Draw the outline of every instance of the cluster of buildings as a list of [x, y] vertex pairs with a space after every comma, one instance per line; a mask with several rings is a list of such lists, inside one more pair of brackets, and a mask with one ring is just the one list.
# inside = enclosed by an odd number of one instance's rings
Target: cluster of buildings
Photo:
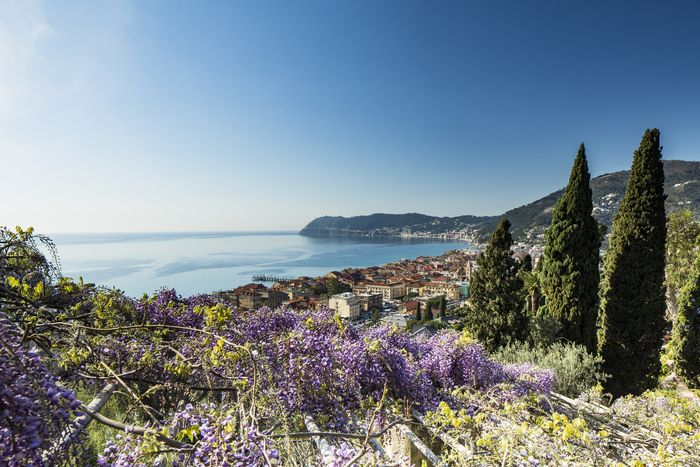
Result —
[[[469, 284], [477, 265], [480, 250], [453, 250], [436, 257], [423, 257], [364, 268], [348, 268], [341, 271], [333, 271], [322, 277], [303, 277], [281, 280], [268, 287], [260, 283], [252, 283], [226, 291], [217, 292], [216, 295], [241, 309], [256, 310], [263, 307], [276, 308], [281, 306], [299, 310], [329, 308], [337, 311], [342, 318], [356, 320], [365, 317], [382, 315], [398, 322], [414, 317], [419, 307], [440, 297], [444, 297], [448, 309], [462, 306], [469, 295]], [[531, 253], [535, 264], [541, 255], [541, 246], [518, 242], [513, 248], [514, 254], [521, 257]]]
[[217, 292], [217, 296], [242, 309], [254, 310], [266, 306], [272, 308], [283, 306], [295, 309], [316, 309], [328, 307], [337, 311], [341, 317], [353, 320], [370, 315], [374, 312], [380, 313], [389, 311], [412, 316], [418, 304], [443, 295], [450, 307], [459, 306], [469, 295], [469, 281], [476, 266], [478, 251], [454, 250], [437, 257], [424, 257], [365, 268], [351, 268], [332, 272], [320, 277], [304, 277], [277, 282], [268, 287], [259, 283], [251, 283], [232, 290]]

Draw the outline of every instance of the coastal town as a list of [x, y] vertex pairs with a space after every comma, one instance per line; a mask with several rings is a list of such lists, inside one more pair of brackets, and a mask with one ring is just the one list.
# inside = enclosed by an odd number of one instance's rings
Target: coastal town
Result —
[[[404, 259], [379, 266], [360, 268], [347, 268], [340, 271], [331, 271], [321, 277], [284, 277], [257, 275], [253, 278], [254, 282], [231, 289], [215, 292], [215, 296], [234, 304], [240, 309], [255, 310], [265, 307], [272, 308], [285, 307], [297, 310], [329, 308], [336, 311], [340, 317], [357, 325], [376, 320], [392, 323], [402, 327], [410, 327], [418, 322], [434, 321], [448, 323], [451, 319], [449, 311], [461, 308], [469, 297], [469, 284], [477, 265], [478, 258], [485, 245], [467, 245], [465, 249], [451, 250], [439, 256], [421, 256], [414, 259]], [[535, 265], [543, 250], [539, 243], [516, 242], [513, 247], [513, 253], [518, 259], [530, 254]]]

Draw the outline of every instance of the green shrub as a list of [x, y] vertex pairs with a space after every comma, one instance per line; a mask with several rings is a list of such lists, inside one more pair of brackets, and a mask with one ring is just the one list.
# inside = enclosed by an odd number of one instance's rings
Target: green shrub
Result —
[[408, 332], [412, 332], [415, 325], [422, 325], [429, 328], [433, 328], [437, 330], [449, 328], [450, 325], [440, 320], [420, 321], [413, 319], [408, 319], [406, 322], [406, 328]]
[[530, 323], [530, 342], [536, 347], [547, 347], [554, 343], [559, 335], [562, 328], [561, 324], [556, 318], [551, 315], [547, 309], [547, 305], [545, 304], [537, 310], [534, 316], [532, 316]]
[[685, 286], [681, 290], [678, 301], [677, 315], [673, 327], [671, 344], [673, 353], [674, 367], [677, 374], [689, 387], [700, 388], [700, 317], [699, 313], [700, 289], [700, 254], [695, 261], [693, 268]]
[[548, 347], [532, 347], [526, 343], [512, 343], [497, 350], [492, 356], [498, 361], [505, 363], [531, 363], [542, 368], [552, 368], [556, 374], [554, 391], [571, 397], [575, 397], [594, 386], [605, 378], [599, 370], [602, 363], [601, 358], [593, 356], [587, 352], [584, 346], [571, 343], [557, 342]]

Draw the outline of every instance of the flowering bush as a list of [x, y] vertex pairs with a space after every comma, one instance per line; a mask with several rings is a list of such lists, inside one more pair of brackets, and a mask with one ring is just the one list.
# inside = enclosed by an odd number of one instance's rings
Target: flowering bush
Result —
[[[466, 340], [456, 331], [443, 331], [428, 339], [416, 339], [397, 327], [377, 326], [360, 331], [344, 324], [330, 310], [298, 312], [263, 308], [255, 312], [240, 312], [215, 305], [195, 305], [164, 289], [163, 296], [141, 301], [148, 304], [148, 315], [173, 323], [188, 322], [193, 329], [167, 329], [164, 333], [131, 334], [129, 339], [118, 337], [99, 337], [105, 350], [101, 356], [123, 372], [135, 372], [127, 378], [154, 378], [168, 383], [171, 391], [176, 382], [227, 387], [235, 389], [236, 399], [229, 397], [228, 392], [217, 395], [218, 403], [205, 409], [187, 407], [174, 412], [159, 429], [168, 436], [194, 443], [195, 450], [186, 456], [186, 462], [238, 462], [242, 455], [248, 464], [277, 457], [283, 447], [269, 437], [270, 423], [245, 422], [240, 401], [253, 404], [264, 419], [286, 420], [289, 429], [304, 430], [302, 418], [310, 414], [325, 429], [344, 431], [351, 429], [350, 414], [370, 413], [380, 400], [387, 399], [386, 406], [377, 412], [369, 425], [376, 431], [400, 413], [387, 411], [393, 400], [424, 411], [434, 408], [444, 398], [455, 401], [449, 390], [464, 387], [490, 391], [504, 401], [532, 395], [546, 395], [551, 388], [553, 373], [530, 366], [502, 365], [490, 360], [480, 345]], [[135, 452], [144, 455], [151, 448], [146, 438], [128, 435], [109, 445], [101, 460], [106, 464], [135, 463]], [[349, 456], [357, 446], [334, 444], [335, 457]], [[185, 378], [178, 379], [172, 368], [175, 361], [186, 366]], [[158, 306], [177, 311], [177, 316], [169, 318]], [[89, 360], [80, 364], [90, 368]]]
[[602, 360], [588, 353], [584, 346], [568, 343], [557, 342], [547, 347], [532, 347], [526, 343], [511, 344], [498, 349], [492, 356], [497, 361], [508, 364], [521, 364], [530, 363], [542, 368], [549, 368], [555, 371], [556, 377], [552, 389], [567, 396], [575, 397], [594, 386], [605, 378], [599, 369]]
[[[48, 455], [47, 450], [55, 442], [59, 440], [61, 432], [70, 424], [72, 418], [78, 415], [77, 409], [80, 405], [73, 392], [58, 386], [55, 378], [42, 363], [37, 352], [30, 350], [20, 342], [20, 336], [13, 325], [0, 313], [0, 465], [16, 466], [37, 465], [56, 462], [60, 459], [77, 456], [80, 452], [80, 444], [76, 443], [68, 449], [57, 449], [54, 455]], [[45, 460], [42, 455], [48, 456]]]
[[[72, 464], [130, 465], [373, 465], [390, 462], [408, 465], [408, 457], [390, 459], [373, 442], [392, 438], [412, 416], [423, 422], [424, 443], [430, 443], [445, 464], [574, 465], [625, 463], [633, 465], [699, 465], [700, 411], [697, 396], [687, 391], [657, 391], [620, 399], [608, 408], [598, 391], [588, 391], [575, 401], [550, 391], [555, 387], [572, 394], [592, 384], [596, 360], [574, 347], [552, 345], [547, 351], [507, 348], [493, 361], [479, 344], [454, 331], [443, 331], [429, 338], [415, 338], [395, 327], [375, 326], [361, 331], [344, 323], [330, 310], [297, 312], [283, 309], [243, 312], [207, 296], [181, 297], [167, 288], [136, 301], [119, 292], [58, 277], [56, 268], [38, 251], [31, 230], [12, 233], [0, 228], [0, 466]], [[99, 443], [99, 459], [86, 459], [83, 441], [61, 444], [81, 405], [65, 386], [111, 398], [100, 414], [91, 414], [113, 438]], [[43, 349], [44, 361], [34, 349]]]
[[[170, 460], [173, 465], [191, 465], [199, 467], [215, 465], [248, 466], [270, 465], [279, 459], [279, 452], [269, 446], [270, 442], [260, 434], [256, 425], [235, 411], [224, 411], [214, 404], [203, 404], [195, 408], [192, 404], [187, 404], [184, 409], [173, 414], [167, 424], [162, 427], [160, 433], [177, 440], [194, 444], [195, 448], [188, 453], [174, 451]], [[98, 457], [98, 464], [102, 466], [128, 467], [135, 466], [146, 466], [149, 453], [158, 452], [162, 454], [167, 451], [161, 451], [154, 435], [140, 436], [128, 433], [124, 436], [118, 434], [114, 441], [108, 441], [103, 453]]]

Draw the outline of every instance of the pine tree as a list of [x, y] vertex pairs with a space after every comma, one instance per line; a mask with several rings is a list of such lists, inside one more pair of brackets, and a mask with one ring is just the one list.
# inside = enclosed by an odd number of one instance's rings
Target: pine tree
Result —
[[600, 240], [598, 222], [592, 217], [592, 193], [590, 187], [590, 178], [584, 145], [581, 144], [574, 162], [567, 187], [564, 193], [555, 205], [552, 214], [552, 222], [545, 234], [545, 251], [540, 279], [547, 314], [561, 324], [560, 337], [573, 342], [585, 345], [591, 353], [595, 348], [595, 329], [598, 301]]
[[477, 262], [478, 266], [472, 277], [470, 303], [464, 323], [468, 330], [490, 351], [510, 342], [524, 340], [528, 334], [528, 319], [524, 309], [524, 298], [522, 293], [523, 283], [518, 275], [519, 265], [510, 250], [513, 240], [509, 231], [510, 222], [504, 218], [497, 227], [485, 252], [481, 254]]
[[603, 278], [601, 282], [601, 310], [598, 349], [604, 361], [603, 371], [611, 376], [605, 383], [605, 389], [616, 397], [628, 394], [639, 394], [656, 384], [660, 371], [660, 351], [663, 339], [665, 302], [664, 273], [666, 229], [663, 187], [664, 179], [659, 130], [653, 129], [645, 132], [639, 147], [635, 152], [626, 192], [622, 200], [619, 211], [614, 220], [607, 253], [605, 257]]
[[700, 253], [696, 258], [687, 282], [680, 292], [678, 303], [678, 313], [673, 326], [672, 339], [672, 344], [674, 356], [674, 368], [679, 377], [689, 386], [695, 388], [700, 388]]

